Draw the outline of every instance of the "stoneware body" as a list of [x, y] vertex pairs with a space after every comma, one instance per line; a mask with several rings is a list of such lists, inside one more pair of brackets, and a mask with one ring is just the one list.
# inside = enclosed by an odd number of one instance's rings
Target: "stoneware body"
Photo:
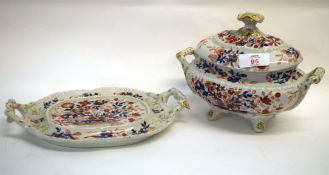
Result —
[[[196, 49], [188, 48], [178, 53], [177, 56], [182, 65], [188, 85], [194, 93], [198, 95], [206, 101], [211, 108], [208, 114], [208, 120], [216, 120], [221, 112], [226, 113], [228, 112], [237, 114], [251, 121], [254, 131], [259, 132], [263, 132], [266, 125], [266, 121], [273, 117], [278, 113], [292, 109], [298, 105], [303, 99], [310, 86], [314, 83], [319, 83], [325, 72], [323, 68], [318, 67], [308, 74], [297, 68], [298, 64], [303, 60], [302, 56], [300, 52], [280, 39], [276, 37], [262, 33], [256, 26], [256, 22], [262, 22], [264, 18], [261, 14], [248, 13], [239, 14], [238, 19], [244, 22], [246, 25], [238, 30], [227, 30], [203, 40], [199, 43]], [[259, 65], [241, 68], [239, 63], [241, 54], [267, 54], [269, 57], [269, 63], [265, 65]], [[191, 63], [186, 60], [186, 55], [194, 55], [195, 58]]]
[[[178, 90], [173, 88], [161, 94], [149, 93], [137, 90], [125, 88], [101, 88], [93, 90], [79, 90], [56, 93], [35, 102], [26, 105], [17, 103], [13, 100], [9, 100], [6, 106], [7, 122], [16, 122], [37, 137], [53, 144], [70, 147], [101, 147], [125, 145], [139, 142], [161, 131], [170, 125], [174, 120], [177, 112], [184, 108], [188, 108], [189, 106], [185, 96]], [[170, 96], [174, 97], [179, 104], [172, 109], [167, 106], [167, 102]], [[16, 114], [16, 109], [23, 114], [23, 119]]]

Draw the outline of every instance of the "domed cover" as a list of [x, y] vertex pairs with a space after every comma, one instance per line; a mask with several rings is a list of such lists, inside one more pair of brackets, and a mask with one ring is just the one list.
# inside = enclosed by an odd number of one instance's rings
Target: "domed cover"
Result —
[[[264, 19], [263, 15], [255, 13], [248, 13], [238, 14], [238, 20], [243, 21], [246, 25], [238, 30], [226, 30], [221, 32], [214, 36], [209, 37], [201, 41], [198, 45], [195, 52], [197, 56], [219, 66], [252, 72], [275, 71], [295, 67], [303, 60], [300, 52], [279, 38], [263, 33], [256, 27], [256, 23], [261, 23]], [[261, 57], [265, 56], [267, 60], [265, 64], [261, 64], [249, 66], [241, 66], [242, 61], [241, 59], [244, 54], [255, 54]]]

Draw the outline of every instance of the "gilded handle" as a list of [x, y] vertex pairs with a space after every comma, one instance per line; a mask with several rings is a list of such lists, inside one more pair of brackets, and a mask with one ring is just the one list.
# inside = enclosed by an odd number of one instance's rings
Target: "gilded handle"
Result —
[[189, 102], [188, 102], [186, 97], [182, 92], [175, 88], [172, 88], [167, 91], [161, 94], [162, 100], [163, 102], [168, 103], [169, 97], [173, 96], [175, 100], [179, 101], [178, 102], [178, 106], [177, 104], [170, 112], [170, 114], [171, 116], [176, 114], [178, 112], [185, 108], [188, 109], [190, 109]]
[[188, 47], [188, 48], [184, 50], [177, 53], [176, 56], [176, 57], [180, 62], [181, 63], [184, 70], [184, 72], [185, 72], [189, 64], [190, 63], [186, 60], [186, 56], [191, 55], [193, 55], [195, 50], [194, 48], [190, 47]]
[[325, 69], [321, 67], [319, 67], [315, 68], [312, 72], [309, 73], [307, 80], [311, 83], [318, 84], [321, 80], [323, 77], [325, 73]]
[[10, 123], [15, 121], [18, 124], [23, 127], [27, 125], [26, 120], [23, 119], [16, 114], [16, 110], [22, 111], [28, 106], [26, 105], [25, 105], [17, 103], [16, 102], [14, 99], [10, 99], [6, 104], [6, 107], [5, 114], [7, 117], [7, 122], [9, 122]]

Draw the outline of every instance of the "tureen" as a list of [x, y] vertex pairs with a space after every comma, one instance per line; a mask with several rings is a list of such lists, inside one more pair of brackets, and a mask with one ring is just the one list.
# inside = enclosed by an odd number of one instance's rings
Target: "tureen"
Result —
[[[126, 145], [141, 141], [167, 128], [174, 120], [177, 112], [184, 108], [190, 107], [185, 96], [178, 90], [174, 88], [160, 94], [152, 93], [147, 93], [142, 91], [126, 88], [109, 88], [101, 88], [93, 90], [78, 90], [55, 93], [35, 102], [28, 104], [20, 104], [11, 99], [6, 105], [6, 109], [7, 121], [10, 122], [14, 121], [31, 133], [37, 137], [53, 144], [70, 147], [100, 147]], [[172, 110], [167, 105], [168, 100], [172, 95], [178, 103]], [[23, 116], [23, 119], [16, 114], [16, 110], [20, 111]]]
[[[264, 19], [262, 14], [248, 12], [239, 14], [237, 18], [246, 25], [238, 30], [226, 30], [203, 40], [197, 45], [196, 49], [188, 48], [180, 52], [176, 55], [182, 65], [188, 85], [194, 93], [203, 98], [211, 106], [208, 115], [208, 120], [217, 120], [220, 112], [237, 114], [251, 121], [254, 131], [259, 132], [263, 132], [267, 121], [278, 113], [295, 108], [303, 99], [310, 85], [319, 83], [325, 72], [324, 68], [318, 67], [308, 74], [297, 68], [303, 59], [299, 51], [279, 38], [263, 33], [256, 27], [256, 23], [261, 23]], [[190, 63], [184, 58], [188, 55], [194, 55], [195, 59]]]

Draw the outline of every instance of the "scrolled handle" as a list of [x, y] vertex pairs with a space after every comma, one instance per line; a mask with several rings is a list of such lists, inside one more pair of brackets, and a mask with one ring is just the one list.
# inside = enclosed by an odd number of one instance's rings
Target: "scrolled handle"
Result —
[[316, 68], [311, 72], [308, 74], [308, 76], [307, 80], [312, 84], [312, 83], [317, 84], [320, 82], [323, 77], [325, 73], [325, 69], [321, 67], [318, 67]]
[[195, 50], [194, 48], [190, 47], [188, 47], [188, 48], [181, 51], [176, 54], [176, 57], [180, 62], [181, 63], [184, 70], [184, 72], [185, 72], [189, 64], [190, 63], [186, 60], [186, 56], [191, 55], [193, 55]]
[[27, 125], [27, 124], [26, 120], [23, 119], [17, 115], [16, 114], [16, 109], [20, 111], [24, 110], [28, 105], [25, 105], [17, 103], [16, 102], [14, 99], [9, 99], [7, 103], [6, 102], [6, 107], [5, 114], [7, 117], [7, 122], [9, 122], [10, 123], [15, 121], [18, 124], [23, 127]]
[[178, 102], [178, 105], [173, 108], [170, 112], [170, 115], [174, 115], [178, 112], [185, 108], [187, 109], [191, 109], [190, 108], [189, 102], [188, 102], [186, 97], [182, 92], [175, 88], [172, 88], [167, 91], [161, 94], [162, 100], [163, 101], [167, 103], [169, 99], [169, 97], [173, 96]]

